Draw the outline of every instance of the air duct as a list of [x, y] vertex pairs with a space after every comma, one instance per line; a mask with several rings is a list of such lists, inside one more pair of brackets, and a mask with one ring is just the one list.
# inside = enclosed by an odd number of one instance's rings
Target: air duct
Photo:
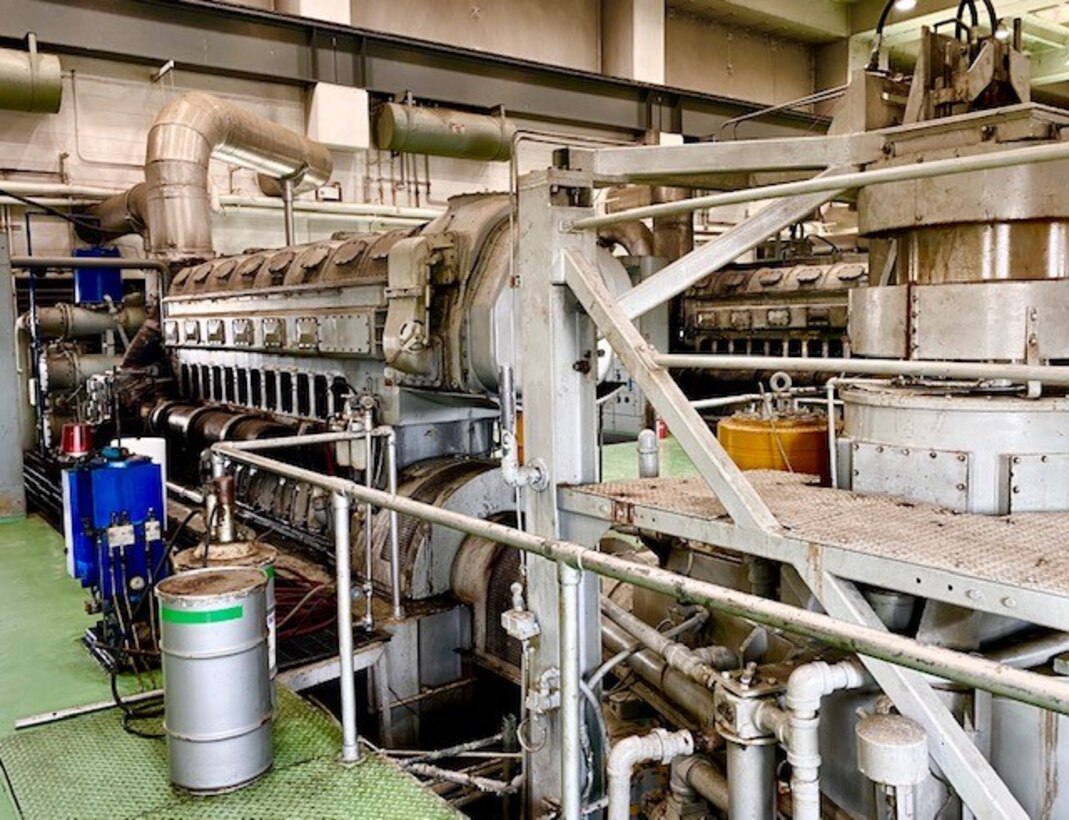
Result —
[[261, 173], [261, 188], [267, 192], [278, 188], [274, 180], [292, 181], [294, 194], [314, 189], [328, 182], [332, 169], [332, 156], [324, 146], [220, 98], [201, 92], [190, 92], [168, 103], [159, 113], [148, 134], [143, 205], [137, 187], [88, 208], [88, 215], [99, 218], [105, 235], [143, 224], [147, 230], [149, 255], [170, 259], [205, 258], [212, 256], [210, 197], [208, 191], [208, 167], [212, 156]]

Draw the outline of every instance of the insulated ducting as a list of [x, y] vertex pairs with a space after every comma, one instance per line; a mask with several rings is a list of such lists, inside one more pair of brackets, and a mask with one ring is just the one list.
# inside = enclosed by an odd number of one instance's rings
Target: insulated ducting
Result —
[[0, 48], [0, 108], [4, 109], [37, 113], [57, 113], [60, 107], [62, 92], [60, 60], [56, 56], [40, 54], [36, 51], [36, 43], [31, 38], [28, 52]]
[[208, 190], [208, 164], [212, 156], [261, 172], [261, 187], [269, 191], [272, 185], [262, 177], [292, 181], [294, 193], [315, 189], [329, 181], [333, 161], [326, 147], [273, 122], [250, 113], [229, 102], [201, 92], [190, 92], [168, 103], [157, 116], [148, 136], [143, 203], [137, 187], [88, 209], [87, 213], [100, 219], [103, 232], [113, 234], [128, 228], [146, 227], [150, 255], [171, 259], [206, 258], [212, 255], [210, 200]]
[[424, 154], [484, 161], [504, 161], [511, 158], [515, 128], [507, 118], [439, 108], [431, 108], [388, 102], [381, 107], [376, 122], [376, 144], [380, 149], [405, 153]]

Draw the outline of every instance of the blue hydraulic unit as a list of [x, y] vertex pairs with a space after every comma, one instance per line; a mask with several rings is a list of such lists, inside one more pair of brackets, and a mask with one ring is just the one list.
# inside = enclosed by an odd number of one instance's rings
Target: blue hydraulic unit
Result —
[[101, 613], [101, 621], [87, 636], [87, 644], [108, 665], [124, 666], [129, 659], [140, 660], [157, 650], [158, 638], [154, 603], [148, 599], [156, 582], [168, 575], [162, 517], [163, 505], [161, 467], [144, 456], [132, 456], [119, 448], [105, 448], [99, 456], [83, 459], [63, 472], [64, 523], [68, 570], [92, 595], [92, 610]]

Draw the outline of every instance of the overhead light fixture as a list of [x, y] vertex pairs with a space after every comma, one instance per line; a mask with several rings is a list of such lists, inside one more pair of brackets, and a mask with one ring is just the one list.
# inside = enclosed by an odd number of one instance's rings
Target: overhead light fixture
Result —
[[904, 12], [913, 11], [917, 5], [917, 0], [896, 0], [894, 7], [898, 12]]

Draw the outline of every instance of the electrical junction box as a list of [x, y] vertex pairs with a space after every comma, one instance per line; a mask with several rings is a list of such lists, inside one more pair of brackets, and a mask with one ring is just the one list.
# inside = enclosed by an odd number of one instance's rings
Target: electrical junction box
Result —
[[[74, 287], [74, 302], [79, 305], [103, 303], [110, 300], [117, 305], [122, 302], [123, 296], [122, 274], [119, 268], [77, 268], [73, 269]], [[90, 247], [74, 249], [73, 256], [81, 258], [120, 258], [120, 251], [116, 248]]]
[[320, 82], [315, 84], [309, 93], [307, 111], [307, 136], [336, 151], [353, 152], [371, 148], [369, 93], [362, 89]]

